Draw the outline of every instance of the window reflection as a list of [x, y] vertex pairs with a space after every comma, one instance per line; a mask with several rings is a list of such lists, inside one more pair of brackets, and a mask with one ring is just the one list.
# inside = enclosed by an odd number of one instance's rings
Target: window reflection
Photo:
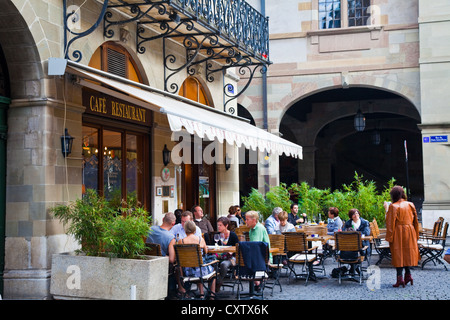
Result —
[[104, 197], [109, 200], [113, 200], [119, 204], [120, 204], [122, 197], [122, 148], [121, 133], [107, 130], [103, 130], [103, 169], [104, 177], [103, 181], [104, 185]]
[[82, 147], [83, 165], [83, 173], [82, 177], [83, 181], [83, 195], [87, 189], [98, 189], [98, 167], [99, 163], [98, 156], [99, 149], [98, 140], [98, 129], [90, 127], [84, 126], [82, 128], [83, 143]]

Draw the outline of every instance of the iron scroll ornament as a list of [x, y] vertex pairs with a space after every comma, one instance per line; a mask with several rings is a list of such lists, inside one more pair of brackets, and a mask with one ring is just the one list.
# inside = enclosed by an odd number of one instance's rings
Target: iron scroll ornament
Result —
[[[79, 21], [78, 10], [73, 11], [69, 13], [67, 11], [67, 0], [63, 0], [64, 20], [64, 55], [65, 59], [71, 60], [77, 62], [81, 61], [82, 57], [82, 54], [80, 50], [75, 50], [72, 52], [72, 56], [75, 60], [70, 58], [69, 50], [73, 42], [90, 34], [97, 28], [104, 17], [107, 9], [109, 0], [104, 0], [103, 6], [99, 16], [96, 22], [88, 29], [83, 32], [76, 32], [72, 30], [69, 23], [69, 18], [73, 24]], [[74, 35], [73, 39], [68, 39], [70, 34]]]
[[[243, 88], [239, 93], [235, 95], [231, 95], [228, 93], [229, 91], [230, 86], [234, 87], [233, 86], [232, 84], [226, 84], [223, 89], [224, 95], [228, 97], [231, 98], [227, 100], [224, 105], [224, 111], [227, 112], [227, 107], [228, 103], [238, 98], [249, 86], [256, 72], [256, 70], [260, 68], [260, 73], [263, 74], [267, 72], [267, 66], [264, 64], [255, 64], [257, 65], [253, 65], [253, 69], [252, 70], [252, 65], [245, 65], [240, 67], [238, 71], [238, 72], [241, 76], [245, 75], [248, 71], [250, 75], [246, 84]], [[236, 110], [232, 107], [228, 108], [228, 113], [235, 114]]]

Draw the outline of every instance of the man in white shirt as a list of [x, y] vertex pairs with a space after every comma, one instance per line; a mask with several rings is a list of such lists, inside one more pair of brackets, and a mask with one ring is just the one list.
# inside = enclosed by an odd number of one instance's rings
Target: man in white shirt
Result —
[[[183, 239], [187, 236], [184, 227], [185, 222], [193, 220], [193, 216], [191, 212], [189, 211], [184, 211], [181, 215], [181, 223], [174, 225], [172, 229], [170, 231], [174, 234], [176, 241]], [[196, 231], [195, 235], [199, 236], [200, 238], [202, 235], [202, 233], [199, 227], [196, 227]]]

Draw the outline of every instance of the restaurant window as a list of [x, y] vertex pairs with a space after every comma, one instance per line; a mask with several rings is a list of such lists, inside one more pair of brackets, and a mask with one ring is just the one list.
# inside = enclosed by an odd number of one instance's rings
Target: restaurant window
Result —
[[[100, 195], [120, 206], [123, 199], [130, 205], [138, 202], [148, 208], [149, 204], [149, 194], [147, 185], [149, 180], [149, 127], [151, 123], [151, 115], [150, 111], [132, 104], [127, 101], [126, 97], [119, 98], [111, 96], [105, 93], [87, 88], [83, 88], [83, 104], [86, 108], [83, 118], [82, 134], [83, 178], [83, 194], [88, 189], [96, 189]], [[121, 46], [111, 42], [107, 42], [98, 48], [91, 58], [89, 66], [138, 82], [142, 82], [139, 72], [129, 53]], [[105, 110], [112, 107], [111, 112]]]
[[82, 128], [83, 142], [82, 152], [83, 158], [83, 193], [87, 189], [94, 189], [99, 191], [106, 199], [111, 200], [119, 206], [122, 200], [126, 199], [127, 203], [136, 203], [136, 201], [143, 203], [144, 196], [143, 179], [144, 175], [143, 160], [145, 135], [141, 133], [131, 132], [127, 130], [119, 130], [96, 124], [84, 124]]
[[319, 25], [320, 29], [327, 29], [351, 27], [358, 26], [362, 26], [370, 24], [370, 12], [371, 0], [318, 0], [319, 10], [318, 8], [319, 18]]

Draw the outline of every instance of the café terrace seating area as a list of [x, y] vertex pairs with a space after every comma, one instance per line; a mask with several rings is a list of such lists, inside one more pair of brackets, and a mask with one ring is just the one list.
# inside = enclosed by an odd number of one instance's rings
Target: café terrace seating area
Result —
[[[204, 262], [198, 250], [192, 249], [190, 258], [186, 252], [180, 253], [183, 248], [175, 246], [177, 254], [175, 269], [178, 264], [186, 266], [197, 267], [209, 264], [214, 265], [214, 271], [196, 278], [183, 277], [183, 281], [189, 282], [190, 294], [187, 299], [198, 299], [196, 283], [202, 283], [207, 289], [207, 293], [199, 298], [232, 300], [249, 299], [269, 299], [282, 291], [285, 286], [306, 286], [326, 280], [327, 285], [339, 286], [345, 281], [354, 282], [354, 285], [361, 285], [368, 279], [370, 266], [375, 266], [383, 268], [394, 268], [390, 263], [390, 254], [389, 245], [384, 238], [386, 230], [378, 227], [378, 222], [374, 219], [370, 223], [371, 236], [366, 236], [356, 231], [339, 231], [332, 235], [327, 234], [326, 224], [304, 224], [296, 227], [296, 232], [290, 232], [269, 236], [271, 244], [266, 248], [264, 243], [249, 243], [249, 229], [246, 225], [232, 229], [238, 236], [240, 242], [235, 246], [226, 246], [208, 245], [208, 254], [216, 254], [219, 259], [214, 262]], [[448, 232], [448, 223], [441, 218], [434, 223], [433, 229], [422, 228], [419, 223], [420, 233], [418, 241], [419, 250], [422, 258], [416, 268], [425, 270], [429, 267], [442, 268], [443, 272], [447, 271], [447, 264], [443, 260]], [[235, 254], [236, 262], [228, 272], [219, 292], [211, 292], [211, 286], [208, 282], [218, 276], [218, 267], [222, 253]], [[354, 257], [350, 259], [343, 256], [342, 252], [355, 252]], [[150, 252], [156, 252], [151, 244], [147, 244]], [[369, 241], [370, 246], [364, 246], [362, 241]], [[257, 270], [256, 265], [261, 266]]]

